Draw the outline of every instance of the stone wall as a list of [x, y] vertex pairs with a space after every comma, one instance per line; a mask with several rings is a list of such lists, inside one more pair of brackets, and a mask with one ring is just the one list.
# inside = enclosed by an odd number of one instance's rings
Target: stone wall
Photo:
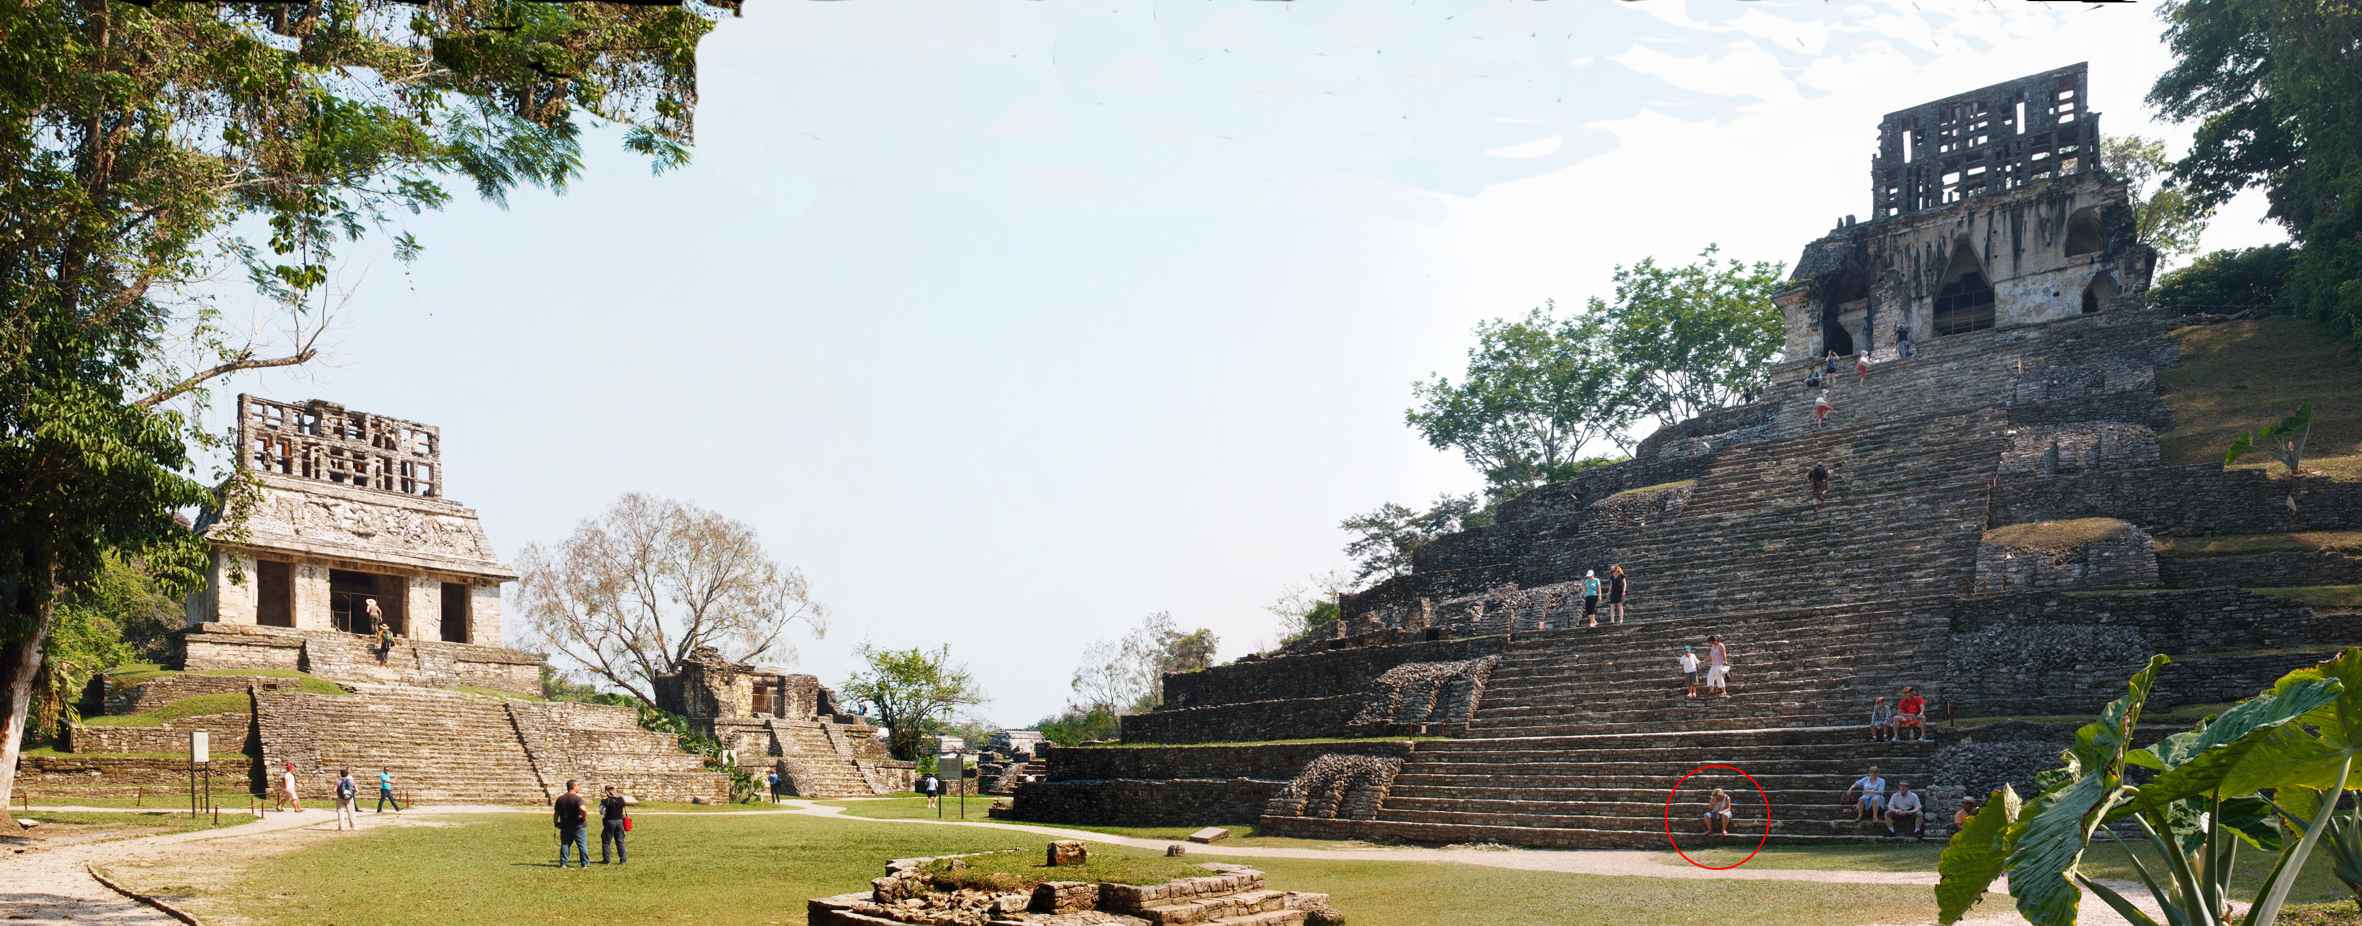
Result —
[[155, 726], [98, 726], [77, 723], [69, 729], [70, 750], [77, 753], [157, 753], [187, 755], [190, 732], [201, 730], [209, 733], [209, 749], [216, 762], [232, 761], [242, 765], [250, 744], [251, 711], [188, 717]]
[[2331, 585], [2362, 583], [2362, 554], [2323, 550], [2319, 551], [2289, 551], [2200, 557], [2160, 556], [2158, 564], [2158, 578], [2163, 585], [2185, 588], [2233, 585], [2253, 587]]
[[2090, 421], [2067, 424], [2029, 424], [2010, 433], [2010, 446], [2003, 452], [1998, 471], [2005, 478], [2054, 476], [2096, 470], [2157, 466], [2160, 462], [2160, 450], [2154, 430], [2146, 424], [2121, 421]]
[[1409, 753], [1413, 741], [1380, 739], [1356, 742], [1254, 745], [1047, 747], [1051, 781], [1114, 779], [1205, 779], [1243, 777], [1284, 782], [1298, 775], [1307, 764], [1324, 755], [1339, 754], [1402, 757]]
[[493, 688], [524, 694], [538, 694], [541, 657], [503, 647], [399, 637], [382, 663], [373, 638], [331, 630], [302, 630], [209, 623], [193, 627], [178, 634], [179, 666], [190, 670], [268, 668], [299, 670], [328, 679], [444, 687], [468, 685]]
[[1293, 818], [1375, 820], [1404, 761], [1400, 758], [1365, 755], [1325, 754], [1310, 763], [1265, 806], [1264, 819]]
[[[38, 804], [58, 796], [127, 796], [142, 792], [154, 798], [159, 805], [171, 806], [176, 799], [185, 808], [188, 791], [188, 763], [183, 759], [127, 758], [77, 755], [65, 756], [20, 757], [15, 786], [18, 794]], [[239, 783], [249, 778], [248, 762], [242, 757], [217, 756], [214, 765], [216, 793], [239, 790]]]
[[[2121, 692], [2124, 683], [2155, 652], [2175, 657], [2149, 704], [2154, 708], [2220, 702], [2254, 694], [2284, 672], [2312, 661], [2303, 648], [2330, 645], [2308, 610], [2276, 598], [2225, 588], [2159, 592], [2059, 593], [1961, 599], [1952, 605], [1944, 706], [1966, 716], [2076, 714], [2092, 712]], [[2266, 652], [2244, 660], [2235, 655], [2258, 650]], [[2349, 631], [2330, 631], [2327, 636], [2351, 635]]]
[[[2261, 533], [2362, 528], [2362, 483], [2339, 483], [2322, 478], [2275, 479], [2256, 469], [2224, 470], [2215, 464], [2188, 464], [2138, 468], [2098, 470], [2046, 478], [2002, 478], [1992, 497], [1994, 523], [2011, 523], [2091, 517], [2117, 517], [2159, 535]], [[2298, 507], [2292, 512], [2287, 503], [2293, 487]]]
[[154, 708], [173, 701], [204, 694], [245, 691], [256, 679], [252, 676], [225, 676], [170, 674], [126, 683], [104, 676], [94, 679], [92, 684], [102, 690], [99, 710], [91, 710], [87, 703], [84, 712], [88, 714], [128, 714]]
[[2158, 583], [2158, 561], [2148, 534], [2119, 519], [2094, 518], [2068, 522], [2039, 522], [2028, 525], [2014, 525], [1985, 532], [1977, 557], [1976, 587], [1979, 592], [1993, 594], [2042, 590], [2148, 587]]

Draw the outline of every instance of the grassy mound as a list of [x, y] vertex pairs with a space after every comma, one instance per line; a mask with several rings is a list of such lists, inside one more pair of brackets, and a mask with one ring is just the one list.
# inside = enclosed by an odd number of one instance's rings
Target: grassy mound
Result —
[[2044, 521], [2003, 526], [1986, 532], [1983, 542], [2000, 546], [2056, 553], [2063, 553], [2097, 542], [2123, 536], [2131, 527], [2125, 521], [2111, 518], [2082, 518], [2060, 521]]
[[218, 692], [178, 699], [148, 710], [130, 714], [90, 717], [83, 720], [83, 725], [95, 727], [156, 727], [171, 721], [194, 717], [248, 712], [252, 708], [249, 696], [243, 692]]
[[[2362, 479], [2362, 366], [2354, 352], [2311, 321], [2289, 318], [2272, 319], [2186, 327], [2173, 331], [2182, 348], [2179, 367], [2161, 372], [2162, 395], [2174, 416], [2175, 428], [2159, 436], [2163, 457], [2170, 463], [2220, 462], [2231, 443], [2239, 436], [2282, 419], [2308, 400], [2313, 406], [2313, 422], [2304, 468], [2341, 478]], [[2239, 467], [2279, 467], [2260, 454], [2241, 459]]]
[[2275, 534], [2222, 535], [2157, 539], [2156, 546], [2161, 554], [2183, 557], [2200, 557], [2283, 552], [2333, 552], [2362, 554], [2362, 531], [2310, 531]]

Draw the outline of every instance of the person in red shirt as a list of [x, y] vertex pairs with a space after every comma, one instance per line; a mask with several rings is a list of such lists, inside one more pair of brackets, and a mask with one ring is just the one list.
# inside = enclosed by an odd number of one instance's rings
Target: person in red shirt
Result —
[[1911, 739], [1923, 739], [1925, 735], [1925, 700], [1914, 687], [1907, 686], [1897, 703], [1895, 727], [1897, 740], [1902, 740], [1904, 732], [1909, 731]]

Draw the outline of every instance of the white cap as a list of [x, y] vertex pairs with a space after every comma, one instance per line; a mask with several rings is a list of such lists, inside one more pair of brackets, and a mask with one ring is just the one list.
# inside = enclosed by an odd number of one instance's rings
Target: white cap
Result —
[[1595, 572], [1592, 570], [1586, 570], [1586, 578], [1591, 578], [1595, 577]]

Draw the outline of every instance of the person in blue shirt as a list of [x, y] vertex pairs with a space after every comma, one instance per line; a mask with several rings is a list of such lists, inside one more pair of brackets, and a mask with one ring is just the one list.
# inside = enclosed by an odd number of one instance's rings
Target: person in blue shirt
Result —
[[381, 771], [378, 777], [378, 800], [375, 812], [382, 813], [388, 803], [392, 803], [395, 811], [398, 815], [402, 809], [394, 794], [393, 785], [393, 778], [390, 772], [390, 767], [381, 767]]
[[1598, 627], [1598, 610], [1601, 588], [1601, 584], [1594, 571], [1587, 570], [1583, 582], [1584, 611], [1588, 627], [1594, 628]]

